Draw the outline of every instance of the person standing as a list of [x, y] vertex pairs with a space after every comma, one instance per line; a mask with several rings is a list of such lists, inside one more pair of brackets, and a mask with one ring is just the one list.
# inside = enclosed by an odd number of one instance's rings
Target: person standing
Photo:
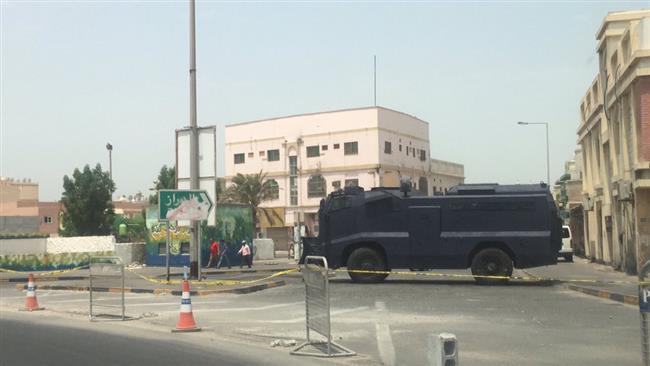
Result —
[[251, 252], [250, 248], [244, 239], [241, 243], [241, 247], [238, 253], [242, 256], [242, 260], [240, 264], [240, 268], [242, 268], [244, 264], [247, 264], [248, 268], [251, 268]]
[[225, 259], [228, 265], [229, 270], [231, 267], [231, 263], [227, 254], [228, 249], [228, 245], [226, 244], [225, 240], [222, 239], [220, 243], [220, 253], [219, 260], [216, 267], [218, 269], [220, 268], [223, 260]]
[[219, 257], [219, 243], [212, 238], [212, 243], [210, 247], [210, 256], [206, 269], [211, 267], [213, 261], [217, 261]]

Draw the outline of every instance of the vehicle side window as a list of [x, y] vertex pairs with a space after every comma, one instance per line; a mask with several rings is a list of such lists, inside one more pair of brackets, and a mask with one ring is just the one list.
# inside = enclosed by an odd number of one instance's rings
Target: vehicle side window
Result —
[[571, 231], [567, 228], [563, 228], [563, 236], [561, 237], [565, 238], [569, 238], [571, 237], [570, 232]]
[[349, 207], [348, 200], [344, 197], [336, 197], [331, 200], [329, 211], [334, 211]]

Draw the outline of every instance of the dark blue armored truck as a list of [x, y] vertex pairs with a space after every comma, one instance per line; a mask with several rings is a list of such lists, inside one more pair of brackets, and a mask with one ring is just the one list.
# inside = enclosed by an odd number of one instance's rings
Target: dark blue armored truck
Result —
[[511, 277], [514, 268], [526, 268], [555, 264], [562, 244], [561, 237], [562, 224], [555, 203], [546, 185], [501, 185], [495, 184], [461, 185], [451, 188], [446, 196], [420, 196], [409, 194], [409, 185], [404, 185], [400, 188], [374, 188], [368, 192], [357, 186], [333, 193], [322, 201], [319, 213], [319, 237], [305, 238], [304, 255], [325, 255], [331, 268], [347, 267], [350, 276], [354, 282], [378, 282], [386, 278], [388, 273], [363, 273], [363, 271], [388, 271], [399, 268], [408, 268], [414, 270], [439, 269], [470, 269], [478, 282], [497, 282], [506, 280], [480, 276]]

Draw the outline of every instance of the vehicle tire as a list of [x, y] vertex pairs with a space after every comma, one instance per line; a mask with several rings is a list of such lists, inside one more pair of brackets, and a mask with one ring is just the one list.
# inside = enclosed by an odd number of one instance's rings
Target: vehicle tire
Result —
[[471, 271], [477, 283], [494, 284], [507, 282], [509, 278], [489, 278], [477, 277], [480, 276], [490, 276], [511, 277], [513, 272], [513, 261], [507, 253], [500, 249], [496, 248], [488, 248], [481, 250], [472, 258]]
[[374, 283], [383, 281], [388, 275], [387, 273], [377, 274], [355, 273], [351, 270], [376, 271], [387, 271], [386, 263], [382, 255], [373, 249], [365, 247], [362, 247], [354, 250], [348, 258], [347, 265], [348, 273], [353, 282], [366, 283]]
[[567, 256], [566, 254], [564, 258], [566, 262], [568, 262], [572, 263], [573, 261], [573, 254], [568, 254]]

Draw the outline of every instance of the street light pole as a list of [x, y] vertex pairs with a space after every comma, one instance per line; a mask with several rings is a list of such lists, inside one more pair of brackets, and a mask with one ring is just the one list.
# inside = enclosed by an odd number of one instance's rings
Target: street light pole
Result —
[[549, 123], [545, 122], [524, 122], [520, 121], [516, 123], [519, 125], [545, 125], [546, 137], [546, 157], [547, 183], [549, 187], [551, 186], [550, 177], [550, 156], [549, 133]]
[[[196, 92], [196, 55], [195, 32], [195, 0], [190, 0], [190, 81], [190, 188], [194, 190], [199, 189], [198, 144], [197, 111]], [[199, 226], [197, 221], [192, 220], [190, 232], [191, 233], [190, 244], [190, 278], [200, 278], [199, 270], [198, 255], [200, 248], [198, 229]]]
[[106, 149], [108, 150], [109, 154], [109, 176], [112, 181], [112, 152], [113, 146], [109, 143], [106, 144]]

